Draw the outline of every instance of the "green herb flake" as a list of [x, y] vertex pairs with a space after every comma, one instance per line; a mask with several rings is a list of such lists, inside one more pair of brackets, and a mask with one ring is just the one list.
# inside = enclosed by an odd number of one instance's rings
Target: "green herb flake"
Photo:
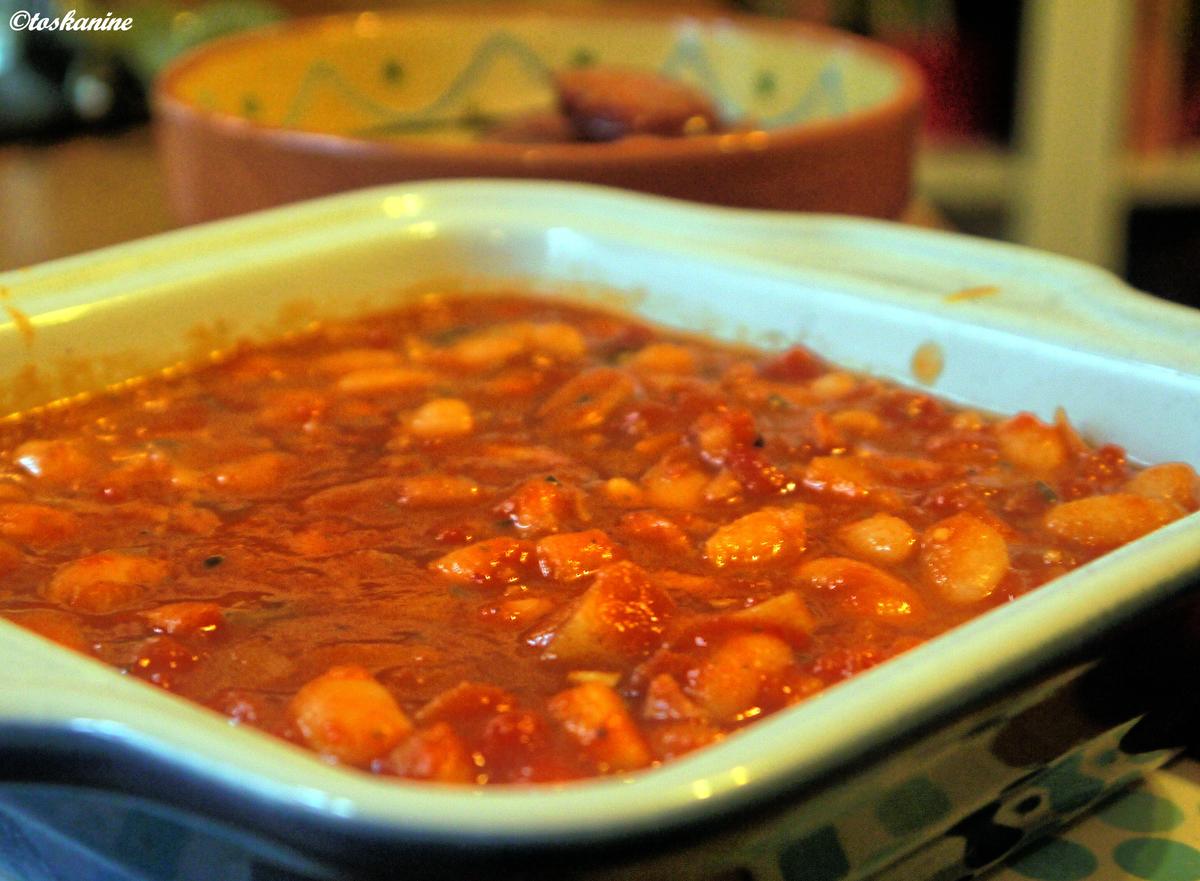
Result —
[[402, 65], [394, 59], [387, 59], [382, 66], [381, 74], [385, 82], [394, 85], [400, 83], [404, 77], [404, 69]]
[[460, 325], [446, 328], [431, 334], [430, 337], [434, 344], [438, 346], [445, 346], [450, 344], [461, 338], [471, 331], [471, 327], [464, 325]]
[[597, 61], [596, 53], [590, 49], [583, 47], [579, 47], [571, 55], [569, 63], [571, 67], [580, 68], [594, 65]]
[[777, 92], [778, 84], [777, 79], [773, 71], [765, 70], [759, 72], [755, 79], [753, 88], [756, 95], [761, 98], [765, 98], [773, 96]]
[[1043, 481], [1040, 480], [1035, 483], [1036, 488], [1047, 503], [1054, 503], [1058, 501], [1059, 497], [1053, 488]]

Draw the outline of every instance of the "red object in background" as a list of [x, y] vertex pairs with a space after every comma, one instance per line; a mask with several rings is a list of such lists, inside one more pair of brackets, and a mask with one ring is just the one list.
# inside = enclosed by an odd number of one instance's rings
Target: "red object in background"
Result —
[[1200, 5], [1194, 4], [1193, 10], [1181, 26], [1183, 47], [1179, 89], [1180, 117], [1177, 133], [1181, 140], [1193, 142], [1200, 140]]
[[937, 140], [973, 140], [987, 135], [986, 114], [980, 98], [981, 72], [977, 56], [957, 34], [938, 30], [925, 30], [916, 32], [885, 36], [885, 42], [904, 52], [916, 61], [926, 78], [927, 94], [925, 107], [924, 126], [926, 134]]
[[942, 143], [989, 141], [1005, 143], [1011, 138], [1022, 4], [984, 4], [955, 0], [916, 2], [910, 4], [876, 3], [863, 25], [871, 36], [910, 56], [924, 73], [926, 92], [924, 130], [928, 139]]
[[1185, 1], [1181, 0], [1141, 0], [1135, 6], [1135, 31], [1131, 50], [1129, 110], [1129, 146], [1139, 153], [1151, 153], [1175, 145], [1186, 130], [1183, 35]]
[[1182, 137], [1186, 140], [1195, 140], [1200, 139], [1200, 86], [1199, 84], [1185, 100], [1182, 115]]

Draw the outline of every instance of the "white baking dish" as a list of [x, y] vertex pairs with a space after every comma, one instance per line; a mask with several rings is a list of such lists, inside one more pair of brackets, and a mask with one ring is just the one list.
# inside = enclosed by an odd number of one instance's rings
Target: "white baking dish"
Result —
[[[838, 363], [917, 385], [910, 368], [916, 348], [933, 342], [945, 360], [933, 392], [995, 411], [1032, 410], [1045, 417], [1062, 405], [1085, 434], [1121, 444], [1140, 460], [1200, 460], [1200, 313], [1137, 294], [1103, 271], [1028, 250], [879, 222], [716, 209], [574, 185], [475, 181], [431, 183], [370, 190], [182, 231], [0, 276], [2, 303], [21, 316], [0, 328], [0, 376], [9, 410], [195, 356], [243, 336], [265, 337], [321, 317], [385, 306], [439, 281], [472, 290], [507, 282], [621, 305], [660, 323], [768, 345], [802, 342]], [[1075, 753], [1114, 745], [1148, 709], [1137, 705], [1034, 764], [977, 765], [986, 734], [1071, 688], [1112, 668], [1101, 657], [1139, 621], [1176, 607], [1200, 572], [1200, 516], [1193, 515], [909, 653], [696, 755], [627, 779], [485, 791], [397, 783], [325, 766], [308, 754], [70, 653], [0, 620], [0, 781], [73, 778], [226, 820], [327, 864], [385, 867], [400, 859], [452, 878], [488, 863], [518, 874], [556, 865], [602, 873], [679, 876], [748, 866], [761, 876], [793, 875], [830, 828], [847, 869], [820, 877], [852, 877], [882, 868], [924, 845], [924, 863], [937, 868], [932, 846], [980, 806]], [[905, 786], [919, 767], [950, 806], [914, 830], [866, 815], [884, 787]], [[1142, 766], [1163, 761], [1180, 732], [1139, 753]], [[1058, 805], [1024, 826], [1034, 831], [1071, 814]], [[1102, 790], [1123, 780], [1132, 766], [1109, 762]], [[956, 782], [967, 772], [987, 779]]]

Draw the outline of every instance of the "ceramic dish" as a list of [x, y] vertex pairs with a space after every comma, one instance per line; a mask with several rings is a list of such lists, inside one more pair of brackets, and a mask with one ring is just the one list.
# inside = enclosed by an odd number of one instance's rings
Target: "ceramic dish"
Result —
[[[789, 22], [724, 14], [688, 15], [645, 7], [561, 10], [445, 5], [432, 8], [292, 21], [206, 45], [173, 64], [155, 84], [154, 107], [169, 189], [177, 215], [189, 223], [373, 184], [446, 177], [548, 178], [599, 183], [716, 204], [898, 217], [908, 204], [921, 91], [916, 67], [899, 53], [845, 33]], [[607, 143], [507, 143], [476, 136], [482, 123], [520, 118], [554, 107], [553, 73], [587, 65], [620, 66], [658, 73], [700, 87], [734, 128], [723, 133], [670, 138], [634, 137]]]
[[[324, 765], [308, 754], [0, 623], [0, 833], [13, 836], [4, 858], [50, 861], [127, 872], [103, 877], [156, 878], [163, 865], [188, 877], [343, 877], [346, 870], [384, 877], [543, 877], [856, 878], [887, 869], [897, 878], [958, 877], [980, 870], [1171, 756], [1195, 731], [1186, 669], [1195, 669], [1195, 614], [1189, 588], [1200, 572], [1200, 516], [1193, 515], [717, 745], [648, 773], [572, 784], [483, 791], [395, 783]], [[618, 304], [659, 323], [770, 345], [801, 341], [842, 364], [909, 382], [914, 351], [933, 342], [944, 358], [935, 393], [1000, 412], [1028, 408], [1045, 417], [1063, 405], [1083, 432], [1125, 445], [1139, 459], [1200, 461], [1200, 314], [1137, 294], [1100, 270], [1022, 249], [878, 222], [731, 211], [579, 186], [472, 181], [376, 189], [180, 232], [0, 276], [6, 305], [27, 318], [0, 326], [0, 370], [12, 409], [204, 353], [237, 337], [266, 337], [314, 319], [387, 305], [440, 279], [470, 289], [515, 280], [527, 288]]]

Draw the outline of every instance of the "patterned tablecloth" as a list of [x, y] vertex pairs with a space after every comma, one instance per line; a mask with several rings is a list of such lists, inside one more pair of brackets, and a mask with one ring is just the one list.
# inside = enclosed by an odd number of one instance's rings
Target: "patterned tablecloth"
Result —
[[1195, 881], [1200, 878], [1200, 763], [1185, 758], [1150, 774], [1146, 781], [1095, 811], [1067, 831], [1029, 851], [1004, 868], [992, 874], [988, 881], [1114, 881], [1118, 879], [1144, 879], [1148, 881]]
[[[1093, 812], [1064, 833], [1029, 850], [1008, 865], [992, 873], [986, 881], [1114, 881], [1130, 879], [1145, 881], [1200, 881], [1200, 762], [1184, 758], [1150, 774], [1142, 783]], [[0, 881], [27, 881], [7, 875], [0, 867]]]
[[[1129, 878], [1144, 881], [1200, 881], [1200, 762], [1184, 758], [1150, 774], [1144, 782], [1090, 814], [1066, 832], [1030, 850], [1006, 866], [992, 873], [985, 881], [1124, 881]], [[0, 868], [0, 881], [28, 881], [9, 876]]]

